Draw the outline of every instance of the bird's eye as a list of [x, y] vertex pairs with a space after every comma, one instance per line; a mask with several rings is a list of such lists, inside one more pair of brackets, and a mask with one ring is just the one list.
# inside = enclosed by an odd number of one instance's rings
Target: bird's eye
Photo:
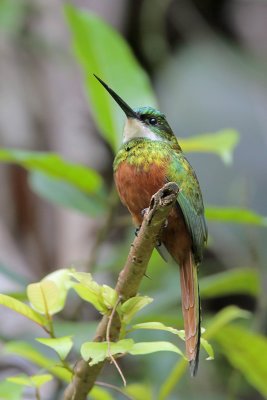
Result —
[[149, 118], [149, 124], [154, 125], [158, 124], [157, 123], [157, 119], [153, 117], [151, 118]]

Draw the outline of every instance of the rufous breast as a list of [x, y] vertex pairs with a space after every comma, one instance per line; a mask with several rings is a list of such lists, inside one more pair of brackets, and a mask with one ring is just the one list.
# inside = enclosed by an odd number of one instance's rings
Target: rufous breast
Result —
[[151, 163], [144, 168], [140, 165], [136, 166], [132, 163], [128, 163], [126, 159], [125, 161], [121, 162], [114, 175], [115, 181], [120, 198], [123, 204], [126, 205], [132, 215], [135, 224], [140, 225], [142, 221], [142, 211], [149, 206], [152, 195], [156, 193], [167, 181], [166, 176], [166, 167], [163, 165], [159, 165], [155, 163]]

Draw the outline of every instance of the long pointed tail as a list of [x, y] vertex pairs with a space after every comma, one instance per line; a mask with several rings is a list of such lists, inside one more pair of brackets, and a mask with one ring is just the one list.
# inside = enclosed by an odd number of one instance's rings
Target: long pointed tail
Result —
[[182, 306], [184, 321], [185, 334], [186, 354], [190, 364], [190, 368], [191, 376], [195, 376], [198, 368], [199, 354], [201, 330], [201, 313], [199, 293], [197, 271], [197, 267], [195, 263], [194, 258], [190, 251], [181, 264], [180, 262], [180, 276], [182, 300]]

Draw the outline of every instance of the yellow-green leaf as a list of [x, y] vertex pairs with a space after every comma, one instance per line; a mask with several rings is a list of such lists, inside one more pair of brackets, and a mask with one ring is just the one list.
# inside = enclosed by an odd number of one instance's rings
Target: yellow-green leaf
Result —
[[91, 273], [77, 272], [72, 272], [71, 274], [73, 278], [75, 278], [79, 283], [72, 284], [73, 288], [76, 292], [82, 299], [91, 303], [96, 309], [102, 313], [106, 313], [115, 306], [118, 296], [117, 292], [112, 288], [106, 285], [101, 286], [96, 283], [92, 278]]
[[242, 208], [232, 207], [226, 207], [208, 206], [205, 211], [206, 218], [212, 221], [224, 222], [244, 224], [249, 224], [263, 226], [267, 226], [267, 217], [258, 214], [250, 210]]
[[33, 310], [28, 306], [20, 301], [13, 298], [9, 296], [2, 294], [0, 294], [0, 304], [11, 309], [33, 321], [39, 325], [43, 327], [45, 327], [47, 323], [47, 319]]
[[127, 353], [131, 350], [135, 342], [131, 339], [124, 339], [117, 342], [111, 342], [108, 347], [108, 342], [100, 342], [102, 343], [94, 342], [86, 342], [82, 344], [81, 351], [81, 355], [85, 361], [90, 361], [88, 365], [93, 365], [98, 363], [109, 357], [110, 353], [112, 355]]
[[202, 347], [204, 348], [208, 355], [208, 359], [207, 357], [206, 360], [213, 360], [214, 358], [214, 353], [213, 349], [211, 345], [207, 340], [202, 337], [201, 336], [200, 342]]
[[99, 387], [95, 385], [91, 391], [90, 392], [90, 400], [115, 400], [115, 398], [106, 390], [101, 387]]
[[[71, 30], [73, 45], [76, 57], [80, 64], [84, 73], [87, 92], [91, 105], [92, 112], [101, 133], [115, 152], [121, 143], [122, 129], [122, 125], [125, 117], [122, 111], [111, 97], [93, 76], [94, 73], [104, 80], [110, 86], [132, 107], [144, 106], [149, 105], [154, 106], [156, 102], [147, 75], [138, 63], [125, 39], [115, 30], [94, 14], [76, 9], [69, 4], [65, 8], [65, 13], [67, 21]], [[116, 60], [115, 63], [110, 60]]]
[[233, 270], [211, 275], [207, 277], [201, 279], [200, 284], [200, 291], [201, 297], [206, 298], [210, 298], [222, 296], [232, 294], [242, 293], [251, 295], [256, 297], [259, 293], [260, 289], [259, 273], [254, 269], [250, 268], [239, 268]]
[[19, 385], [14, 385], [13, 383], [7, 382], [6, 380], [0, 382], [0, 399], [3, 400], [21, 400], [22, 398], [23, 387]]
[[29, 176], [29, 183], [33, 191], [45, 199], [57, 205], [72, 209], [84, 214], [92, 216], [102, 216], [105, 214], [107, 207], [107, 197], [104, 191], [102, 192], [91, 194], [85, 193], [71, 183], [52, 177], [44, 173], [37, 171], [32, 171]]
[[73, 345], [73, 343], [72, 336], [64, 336], [66, 337], [54, 338], [37, 338], [36, 340], [41, 343], [51, 348], [56, 351], [62, 361], [65, 359], [69, 353]]
[[30, 302], [33, 308], [37, 311], [43, 314], [48, 315], [52, 315], [62, 310], [65, 304], [68, 291], [72, 286], [71, 275], [74, 270], [72, 269], [61, 269], [53, 272], [46, 276], [42, 281], [28, 285], [27, 290], [27, 295]]
[[185, 330], [178, 330], [174, 328], [167, 326], [160, 322], [144, 322], [146, 323], [141, 323], [133, 325], [131, 328], [131, 329], [136, 330], [141, 329], [150, 330], [160, 330], [169, 332], [178, 336], [183, 340], [185, 340], [184, 331]]
[[37, 387], [37, 389], [54, 378], [51, 374], [41, 374], [29, 376], [23, 374], [7, 378], [7, 381], [10, 382], [20, 385], [33, 387]]
[[120, 308], [118, 308], [119, 311], [122, 317], [123, 323], [127, 324], [131, 321], [135, 314], [147, 305], [151, 303], [153, 299], [146, 296], [136, 296], [129, 299], [122, 304]]
[[251, 314], [247, 311], [239, 308], [235, 306], [228, 306], [223, 309], [216, 314], [208, 325], [206, 330], [203, 336], [204, 336], [205, 339], [209, 339], [214, 337], [217, 333], [219, 331], [225, 326], [234, 320], [238, 319], [239, 318], [249, 318]]
[[241, 326], [228, 325], [216, 332], [215, 338], [222, 348], [224, 354], [235, 369], [240, 371], [251, 385], [255, 387], [266, 399], [267, 397], [267, 365], [265, 356], [267, 353], [267, 338], [254, 332], [245, 331]]
[[101, 288], [101, 296], [104, 304], [108, 309], [112, 309], [115, 305], [117, 301], [118, 297], [118, 293], [112, 288], [106, 285], [103, 285]]
[[87, 287], [81, 283], [73, 284], [73, 288], [79, 296], [79, 297], [88, 302], [92, 304], [99, 312], [103, 314], [107, 312], [108, 310], [104, 303], [103, 303], [99, 285], [98, 285], [94, 282], [92, 282], [92, 284], [89, 289], [89, 287]]
[[48, 370], [52, 375], [57, 377], [63, 381], [70, 382], [72, 378], [72, 373], [66, 369], [58, 365], [58, 361], [52, 358], [48, 358], [35, 348], [27, 342], [21, 341], [13, 341], [8, 343], [4, 345], [4, 350], [6, 353], [10, 353], [23, 358], [35, 364], [41, 368]]
[[178, 347], [173, 344], [169, 342], [163, 341], [155, 341], [153, 342], [143, 342], [135, 343], [133, 347], [129, 350], [129, 353], [133, 355], [141, 355], [153, 353], [161, 351], [168, 351], [176, 353], [184, 357], [183, 353], [182, 352]]
[[62, 310], [64, 306], [60, 297], [59, 289], [56, 284], [52, 281], [48, 279], [46, 280], [28, 285], [27, 290], [27, 295], [31, 304], [34, 309], [42, 314], [47, 315], [52, 315]]
[[237, 131], [233, 129], [226, 129], [213, 133], [208, 133], [185, 139], [179, 139], [179, 142], [182, 148], [185, 152], [208, 152], [218, 154], [223, 160], [227, 164], [231, 163], [232, 159], [232, 155], [235, 148], [239, 140], [239, 135]]
[[123, 392], [133, 397], [134, 400], [152, 400], [154, 399], [152, 387], [146, 384], [141, 384], [137, 383], [135, 384], [131, 384], [126, 386], [123, 390]]
[[15, 163], [31, 171], [40, 171], [50, 176], [67, 182], [78, 188], [84, 192], [91, 194], [103, 189], [103, 181], [100, 175], [94, 170], [81, 165], [68, 162], [55, 153], [33, 152], [15, 149], [8, 149], [0, 148], [0, 161], [8, 163]]

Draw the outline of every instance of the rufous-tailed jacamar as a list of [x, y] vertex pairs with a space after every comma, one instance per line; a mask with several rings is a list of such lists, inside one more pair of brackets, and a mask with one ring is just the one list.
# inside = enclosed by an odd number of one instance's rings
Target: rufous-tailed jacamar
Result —
[[197, 375], [201, 330], [200, 304], [197, 271], [198, 266], [202, 260], [204, 245], [207, 239], [207, 230], [204, 215], [204, 210], [201, 190], [195, 172], [185, 157], [177, 140], [163, 113], [151, 107], [142, 107], [133, 109], [99, 78], [96, 77], [125, 113], [127, 118], [123, 134], [123, 143], [114, 160], [114, 178], [121, 201], [128, 209], [131, 214], [135, 225], [140, 227], [143, 217], [143, 210], [149, 206], [152, 195], [168, 182], [177, 182], [179, 189], [176, 206], [170, 212], [166, 226], [163, 230], [161, 240], [161, 245], [157, 248], [164, 258], [165, 253], [169, 254], [180, 267], [180, 279], [182, 299], [182, 306], [185, 332], [186, 354], [190, 364], [191, 376]]

